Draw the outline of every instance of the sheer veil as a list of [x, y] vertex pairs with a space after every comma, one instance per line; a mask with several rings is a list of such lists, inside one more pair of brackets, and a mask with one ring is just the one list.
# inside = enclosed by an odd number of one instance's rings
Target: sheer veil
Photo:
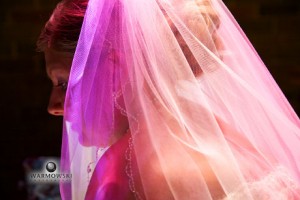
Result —
[[[295, 199], [299, 198], [300, 170], [300, 122], [295, 113], [252, 46], [234, 19], [221, 0], [90, 0], [82, 28], [72, 66], [65, 104], [64, 126], [61, 167], [63, 172], [72, 173], [72, 182], [61, 183], [62, 198], [67, 199], [84, 199], [92, 174], [101, 155], [107, 149], [122, 137], [129, 128], [130, 136], [124, 156], [127, 162], [124, 169], [128, 177], [128, 184], [137, 199]], [[212, 185], [217, 186], [223, 191], [221, 196], [216, 196]]]

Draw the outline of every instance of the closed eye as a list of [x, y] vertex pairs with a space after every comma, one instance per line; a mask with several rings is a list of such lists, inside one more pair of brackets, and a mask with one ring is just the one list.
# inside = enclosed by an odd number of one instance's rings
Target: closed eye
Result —
[[53, 87], [60, 87], [62, 91], [66, 92], [68, 84], [68, 82], [66, 81], [64, 82], [59, 83]]

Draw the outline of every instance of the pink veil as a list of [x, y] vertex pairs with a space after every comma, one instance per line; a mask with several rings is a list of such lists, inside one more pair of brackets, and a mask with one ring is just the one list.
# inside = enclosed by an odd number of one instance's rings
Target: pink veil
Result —
[[[248, 40], [221, 0], [90, 0], [82, 28], [72, 66], [65, 103], [64, 129], [62, 148], [61, 171], [72, 174], [72, 182], [61, 183], [61, 191], [63, 199], [84, 199], [90, 181], [95, 168], [101, 171], [101, 166], [96, 166], [102, 154], [124, 135], [128, 128], [131, 135], [124, 156], [127, 161], [124, 170], [128, 176], [128, 184], [136, 199], [284, 199], [299, 198], [300, 170], [300, 124], [297, 116]], [[222, 196], [215, 195], [210, 180], [216, 180], [223, 191]], [[215, 178], [210, 179], [208, 172]]]

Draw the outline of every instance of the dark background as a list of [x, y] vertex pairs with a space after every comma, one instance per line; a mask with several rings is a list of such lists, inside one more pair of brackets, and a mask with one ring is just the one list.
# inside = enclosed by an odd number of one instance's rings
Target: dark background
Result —
[[[22, 164], [25, 158], [43, 156], [59, 156], [61, 140], [61, 117], [51, 117], [47, 112], [47, 104], [51, 88], [51, 84], [45, 74], [43, 55], [35, 52], [35, 42], [43, 25], [49, 17], [51, 12], [58, 0], [1, 0], [0, 28], [0, 95], [0, 150], [1, 154], [0, 177], [0, 199], [26, 199], [26, 192], [22, 184], [23, 177]], [[300, 0], [223, 0], [227, 5], [249, 38], [299, 116], [300, 110], [300, 42], [299, 38], [300, 34]]]

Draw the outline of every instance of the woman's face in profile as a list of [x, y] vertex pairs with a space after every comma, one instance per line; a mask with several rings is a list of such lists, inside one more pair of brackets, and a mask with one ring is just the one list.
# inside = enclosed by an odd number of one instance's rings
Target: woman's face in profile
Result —
[[53, 85], [52, 90], [49, 101], [48, 108], [48, 112], [53, 115], [60, 116], [64, 115], [64, 103], [68, 80], [71, 66], [73, 57], [71, 54], [59, 52], [54, 50], [50, 48], [49, 48], [44, 51], [46, 64], [46, 69], [48, 77], [51, 79]]

